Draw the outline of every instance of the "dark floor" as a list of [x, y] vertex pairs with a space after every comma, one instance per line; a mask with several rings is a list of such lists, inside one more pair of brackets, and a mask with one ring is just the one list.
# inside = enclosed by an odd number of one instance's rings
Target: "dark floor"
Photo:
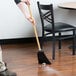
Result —
[[71, 43], [72, 42], [65, 40], [67, 41], [63, 41], [62, 46], [62, 47], [61, 51], [58, 50], [57, 43], [56, 44], [56, 59], [54, 61], [51, 59], [51, 55], [52, 47], [51, 42], [46, 42], [45, 41], [43, 50], [50, 61], [51, 62], [53, 63], [47, 67], [44, 68], [39, 65], [38, 64], [37, 54], [38, 50], [37, 45], [35, 43], [23, 44], [16, 44], [6, 45], [2, 45], [3, 56], [3, 60], [7, 63], [8, 69], [17, 73], [17, 76], [76, 76], [76, 55], [73, 56], [72, 53], [72, 49], [70, 49], [68, 48]]

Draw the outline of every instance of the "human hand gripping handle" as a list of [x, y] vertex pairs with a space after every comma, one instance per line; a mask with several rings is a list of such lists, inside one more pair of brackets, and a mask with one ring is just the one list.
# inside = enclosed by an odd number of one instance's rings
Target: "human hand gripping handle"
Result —
[[[34, 30], [35, 34], [38, 47], [39, 51], [41, 51], [40, 42], [39, 41], [37, 32], [36, 27], [36, 23], [34, 22], [32, 23]], [[30, 17], [34, 19], [31, 11], [30, 5], [28, 5], [28, 9], [29, 11]]]
[[29, 18], [32, 24], [32, 25], [36, 25], [36, 24], [31, 11], [30, 5], [28, 5], [29, 15], [30, 13], [30, 18]]

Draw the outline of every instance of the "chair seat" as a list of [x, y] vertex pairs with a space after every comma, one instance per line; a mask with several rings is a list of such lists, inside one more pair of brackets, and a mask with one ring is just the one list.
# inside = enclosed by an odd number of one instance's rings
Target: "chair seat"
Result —
[[[62, 32], [72, 30], [76, 28], [76, 27], [72, 26], [72, 25], [60, 22], [56, 22], [58, 23], [55, 23], [55, 30], [53, 31], [58, 32]], [[52, 32], [52, 26], [49, 24], [45, 26], [44, 29], [45, 30], [48, 32]]]

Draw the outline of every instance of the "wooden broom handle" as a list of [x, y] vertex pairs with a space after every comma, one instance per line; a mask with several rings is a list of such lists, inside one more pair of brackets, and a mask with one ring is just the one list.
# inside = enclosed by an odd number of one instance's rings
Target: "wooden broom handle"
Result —
[[[36, 38], [37, 43], [39, 51], [41, 50], [40, 43], [38, 38], [37, 29], [36, 31], [36, 26], [37, 25], [33, 24], [34, 31]], [[28, 5], [28, 8], [30, 16], [33, 18], [33, 16], [31, 10], [30, 5]]]

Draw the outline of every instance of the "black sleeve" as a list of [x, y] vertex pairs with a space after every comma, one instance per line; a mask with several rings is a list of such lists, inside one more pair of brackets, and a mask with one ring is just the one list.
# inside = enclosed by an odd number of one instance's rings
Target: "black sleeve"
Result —
[[20, 3], [22, 1], [20, 0], [14, 0], [16, 4]]

